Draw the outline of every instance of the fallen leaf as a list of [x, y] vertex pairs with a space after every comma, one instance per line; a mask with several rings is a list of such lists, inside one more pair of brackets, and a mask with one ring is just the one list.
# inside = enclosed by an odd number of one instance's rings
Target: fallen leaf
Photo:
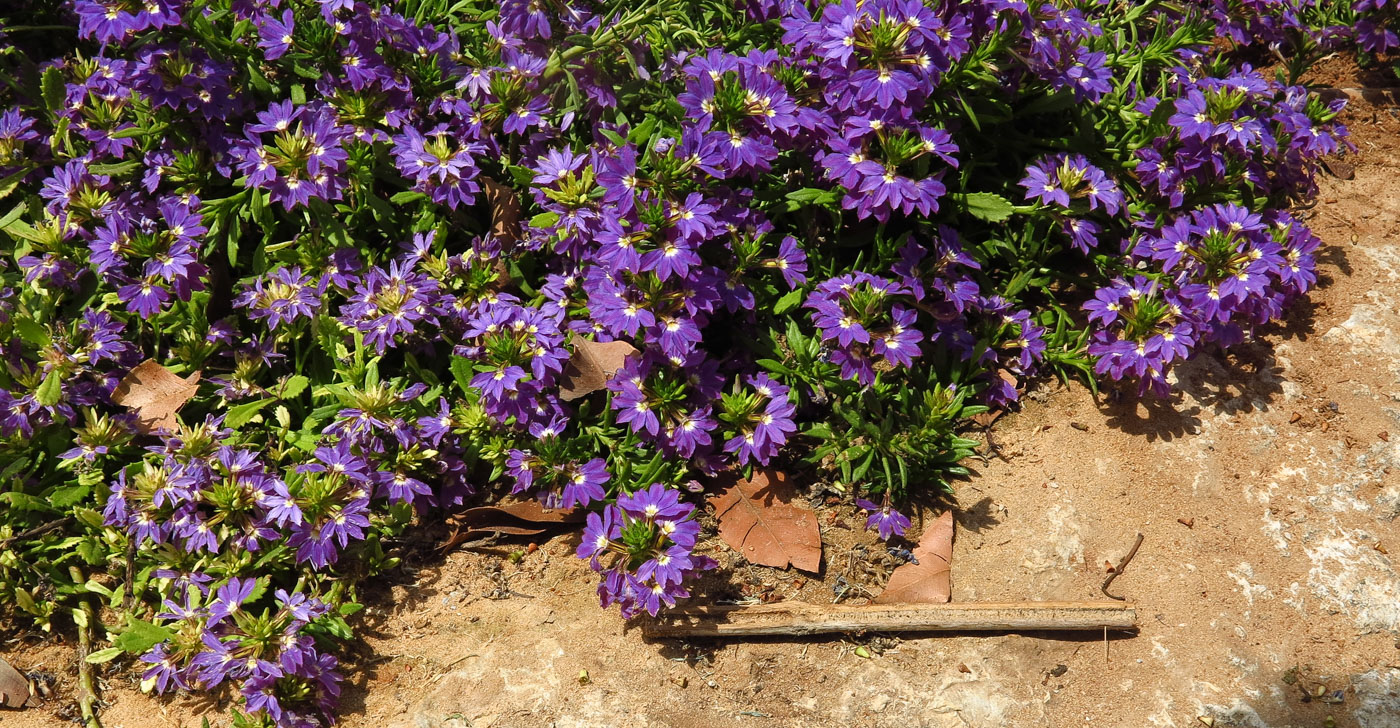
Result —
[[32, 700], [29, 682], [22, 674], [1, 657], [0, 660], [0, 707], [15, 708], [23, 708], [28, 707]]
[[721, 538], [751, 563], [782, 568], [789, 566], [814, 573], [819, 570], [822, 558], [822, 545], [815, 512], [793, 505], [794, 489], [788, 475], [771, 469], [756, 471], [751, 480], [739, 480], [708, 501], [715, 509]]
[[492, 235], [508, 245], [518, 240], [520, 236], [520, 227], [519, 223], [522, 213], [519, 199], [512, 189], [489, 177], [480, 177], [485, 197], [492, 210]]
[[1005, 411], [1001, 409], [994, 409], [973, 415], [970, 419], [979, 426], [985, 428], [989, 427], [1003, 415]]
[[110, 396], [114, 404], [125, 406], [136, 412], [138, 419], [137, 427], [142, 433], [150, 434], [160, 429], [174, 430], [180, 424], [175, 412], [197, 393], [200, 374], [198, 370], [187, 379], [183, 379], [156, 361], [148, 359], [129, 371]]
[[566, 402], [605, 388], [608, 380], [625, 364], [627, 357], [637, 353], [636, 349], [627, 341], [597, 342], [572, 333], [571, 338], [573, 353], [561, 376], [559, 397]]
[[535, 499], [508, 504], [473, 508], [454, 515], [447, 520], [454, 531], [440, 549], [448, 550], [463, 542], [493, 534], [512, 535], [537, 535], [565, 524], [581, 523], [587, 515], [582, 509], [560, 510], [547, 510]]
[[1355, 169], [1354, 165], [1334, 159], [1323, 157], [1322, 164], [1326, 171], [1339, 179], [1348, 180], [1354, 179], [1355, 175]]
[[913, 552], [917, 562], [904, 563], [893, 571], [884, 591], [872, 601], [880, 604], [903, 603], [945, 603], [951, 600], [951, 562], [954, 531], [953, 513], [948, 509], [926, 528]]

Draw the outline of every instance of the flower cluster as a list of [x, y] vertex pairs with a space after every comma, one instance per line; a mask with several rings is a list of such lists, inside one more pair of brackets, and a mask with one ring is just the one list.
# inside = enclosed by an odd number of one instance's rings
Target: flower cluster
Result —
[[339, 696], [341, 679], [337, 658], [318, 649], [305, 627], [329, 616], [330, 607], [316, 598], [279, 589], [274, 594], [276, 608], [254, 613], [249, 604], [266, 585], [251, 579], [231, 579], [215, 590], [203, 581], [176, 576], [172, 578], [184, 596], [166, 600], [158, 617], [175, 634], [169, 641], [158, 644], [140, 658], [148, 666], [141, 678], [161, 694], [173, 688], [213, 690], [224, 684], [235, 685], [249, 712], [262, 713], [279, 726], [315, 726], [323, 724], [322, 716], [329, 714]]
[[[281, 727], [329, 722], [337, 689], [336, 660], [312, 640], [347, 636], [357, 580], [396, 564], [385, 544], [444, 509], [516, 496], [588, 514], [581, 556], [598, 572], [600, 601], [632, 616], [674, 604], [710, 561], [694, 552], [702, 533], [686, 485], [716, 474], [804, 459], [871, 513], [866, 526], [889, 540], [910, 526], [898, 509], [919, 490], [944, 488], [974, 447], [958, 423], [988, 407], [1010, 408], [1042, 366], [1137, 384], [1140, 393], [1169, 392], [1170, 366], [1211, 346], [1230, 347], [1281, 316], [1316, 283], [1314, 235], [1286, 209], [1314, 194], [1317, 158], [1348, 146], [1339, 108], [1291, 81], [1346, 26], [1374, 52], [1395, 46], [1390, 3], [1358, 2], [1348, 20], [1317, 3], [1199, 0], [1170, 4], [1028, 3], [1011, 0], [743, 1], [729, 10], [706, 0], [636, 3], [503, 1], [494, 13], [435, 13], [424, 2], [346, 0], [79, 0], [36, 4], [0, 43], [0, 152], [0, 267], [0, 461], [13, 481], [0, 524], [15, 534], [63, 517], [61, 532], [17, 546], [31, 562], [52, 563], [55, 544], [78, 544], [86, 568], [132, 560], [145, 576], [127, 596], [155, 609], [172, 636], [146, 652], [147, 677], [160, 691], [237, 684], [240, 711]], [[1221, 38], [1296, 51], [1280, 81], [1229, 55]], [[185, 379], [192, 398], [156, 397], [126, 377], [147, 358]], [[0, 566], [0, 591], [73, 598], [84, 580], [57, 589]], [[67, 23], [74, 31], [39, 35], [25, 29]]]
[[680, 502], [677, 492], [659, 483], [628, 495], [622, 495], [600, 513], [590, 513], [577, 554], [604, 576], [597, 590], [603, 605], [618, 604], [624, 616], [631, 617], [644, 611], [655, 616], [663, 605], [673, 606], [677, 599], [690, 595], [684, 584], [693, 572], [714, 567], [712, 559], [691, 553], [699, 534], [699, 526], [692, 518], [694, 506]]

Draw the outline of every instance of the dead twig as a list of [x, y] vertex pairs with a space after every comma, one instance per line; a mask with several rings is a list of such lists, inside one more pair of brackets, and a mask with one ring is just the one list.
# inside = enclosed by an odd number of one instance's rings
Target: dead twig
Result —
[[128, 546], [125, 556], [125, 576], [126, 580], [122, 604], [122, 610], [129, 610], [135, 598], [135, 558], [137, 550], [137, 539], [131, 538], [128, 542]]
[[0, 548], [7, 548], [11, 543], [39, 536], [62, 527], [72, 521], [72, 517], [70, 516], [52, 521], [27, 530], [6, 539], [0, 540]]
[[[96, 611], [89, 597], [81, 597], [80, 609], [74, 613], [82, 615], [81, 623], [77, 624], [79, 641], [76, 653], [79, 681], [77, 695], [82, 722], [85, 728], [102, 728], [96, 713], [96, 705], [98, 700], [93, 673], [93, 665], [86, 660], [92, 649], [91, 631], [98, 618]], [[69, 566], [69, 573], [75, 583], [85, 583], [86, 580], [77, 566]]]
[[1143, 534], [1138, 533], [1135, 541], [1132, 547], [1129, 551], [1102, 583], [1101, 588], [1102, 593], [1109, 598], [1121, 601], [1126, 601], [1125, 597], [1114, 596], [1108, 592], [1108, 588], [1117, 577], [1121, 575], [1136, 554], [1144, 539]]
[[1136, 630], [1136, 617], [1134, 605], [1111, 602], [1034, 602], [866, 605], [860, 606], [784, 602], [749, 606], [722, 606], [694, 607], [668, 612], [656, 622], [643, 623], [642, 632], [645, 637], [738, 637], [758, 635], [804, 635], [822, 633], [977, 631], [1063, 631], [1111, 629]]

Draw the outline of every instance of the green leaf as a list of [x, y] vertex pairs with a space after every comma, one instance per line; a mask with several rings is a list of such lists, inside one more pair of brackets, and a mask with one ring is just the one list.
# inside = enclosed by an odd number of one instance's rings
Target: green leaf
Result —
[[35, 395], [38, 402], [44, 406], [54, 406], [61, 400], [61, 375], [56, 371], [51, 371], [44, 379], [40, 386], [36, 390]]
[[0, 199], [7, 197], [17, 188], [21, 180], [31, 172], [30, 168], [21, 168], [20, 170], [0, 180]]
[[0, 219], [0, 229], [4, 229], [11, 223], [19, 219], [27, 210], [26, 205], [22, 202], [14, 207]]
[[301, 375], [294, 375], [288, 379], [281, 389], [279, 396], [283, 400], [291, 400], [296, 398], [305, 390], [308, 385], [310, 380], [305, 376]]
[[30, 465], [31, 459], [27, 457], [19, 457], [14, 461], [0, 470], [0, 484], [3, 484]]
[[137, 619], [128, 615], [128, 628], [121, 633], [113, 642], [115, 647], [125, 652], [136, 654], [144, 653], [156, 645], [169, 639], [174, 633], [170, 629]]
[[94, 509], [80, 507], [73, 509], [73, 514], [78, 521], [94, 529], [100, 529], [106, 524], [103, 515]]
[[109, 598], [113, 595], [113, 591], [109, 588], [93, 580], [89, 579], [83, 586], [84, 589], [89, 592], [99, 594]]
[[821, 206], [829, 206], [835, 203], [839, 198], [838, 193], [834, 190], [814, 188], [803, 188], [789, 192], [785, 197], [787, 202], [787, 208], [789, 212], [805, 207], [814, 205]]
[[97, 164], [89, 167], [89, 171], [94, 174], [112, 176], [120, 176], [135, 170], [141, 166], [141, 163], [136, 161], [129, 161], [125, 162], [108, 164]]
[[558, 224], [560, 218], [557, 213], [550, 212], [546, 212], [533, 216], [528, 223], [532, 227], [545, 228], [552, 227]]
[[297, 106], [301, 106], [306, 104], [306, 96], [304, 87], [300, 84], [294, 84], [290, 86], [290, 98], [293, 104]]
[[1014, 206], [1004, 198], [994, 193], [969, 193], [955, 196], [965, 205], [968, 212], [978, 219], [989, 222], [1000, 222], [1009, 218], [1014, 211]]
[[15, 333], [19, 335], [21, 339], [37, 347], [47, 347], [51, 342], [51, 338], [44, 327], [31, 319], [25, 318], [16, 318], [13, 322]]
[[124, 649], [117, 647], [110, 647], [89, 654], [84, 660], [89, 664], [102, 664], [109, 662], [125, 653]]
[[256, 580], [253, 588], [249, 593], [246, 603], [250, 604], [255, 602], [265, 594], [268, 588], [270, 581], [267, 577], [261, 577]]
[[802, 289], [795, 289], [784, 295], [778, 300], [773, 309], [774, 315], [781, 315], [785, 313], [801, 303], [805, 294]]
[[621, 136], [612, 130], [604, 128], [599, 128], [596, 130], [619, 148], [627, 146], [626, 140]]
[[4, 231], [14, 237], [40, 243], [44, 242], [44, 238], [37, 230], [27, 223], [21, 220], [15, 219], [3, 227]]
[[410, 190], [395, 193], [389, 200], [394, 204], [402, 204], [427, 199], [427, 195], [421, 192]]
[[53, 506], [60, 509], [65, 509], [80, 502], [88, 496], [91, 490], [89, 486], [78, 484], [80, 485], [66, 486], [57, 488], [49, 495], [49, 502]]
[[41, 90], [45, 105], [50, 112], [57, 112], [65, 107], [65, 84], [61, 69], [57, 67], [50, 67], [43, 74], [41, 80]]
[[117, 131], [110, 134], [111, 138], [118, 139], [134, 138], [158, 133], [164, 130], [164, 126], [151, 129], [144, 128], [137, 126], [127, 128]]
[[237, 429], [248, 423], [263, 407], [275, 401], [271, 398], [266, 398], [257, 401], [245, 403], [229, 408], [224, 421], [225, 426], [233, 429]]
[[463, 357], [453, 356], [450, 364], [450, 368], [456, 382], [464, 393], [472, 391], [471, 381], [474, 376], [474, 371], [472, 361]]
[[288, 442], [298, 449], [308, 453], [314, 453], [318, 444], [320, 436], [318, 432], [302, 430], [304, 431], [292, 432], [288, 433], [286, 438]]

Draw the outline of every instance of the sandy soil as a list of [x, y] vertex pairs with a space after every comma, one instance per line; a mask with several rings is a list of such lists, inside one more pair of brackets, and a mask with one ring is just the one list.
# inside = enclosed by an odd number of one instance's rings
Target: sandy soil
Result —
[[[1226, 357], [1205, 357], [1178, 371], [1181, 395], [1163, 404], [1093, 396], [1081, 385], [1033, 391], [1022, 411], [999, 420], [992, 435], [1004, 458], [972, 462], [978, 473], [956, 490], [960, 510], [953, 568], [954, 600], [1097, 599], [1107, 562], [1117, 562], [1140, 531], [1145, 544], [1113, 589], [1137, 603], [1141, 632], [1132, 637], [1013, 635], [907, 638], [885, 635], [732, 642], [646, 642], [614, 612], [596, 608], [593, 576], [561, 536], [514, 564], [497, 553], [460, 552], [406, 569], [365, 613], [366, 644], [352, 660], [343, 726], [386, 728], [522, 726], [1147, 726], [1400, 727], [1400, 576], [1392, 550], [1400, 554], [1400, 228], [1400, 110], [1358, 102], [1345, 116], [1358, 146], [1354, 180], [1324, 177], [1320, 203], [1303, 213], [1327, 244], [1320, 257], [1325, 286], [1260, 341]], [[820, 508], [827, 564], [821, 577], [748, 566], [716, 543], [713, 554], [728, 568], [707, 584], [708, 596], [831, 602], [837, 577], [877, 592], [890, 565], [850, 508]], [[153, 699], [137, 693], [131, 675], [106, 674], [106, 728], [227, 724], [225, 705], [182, 698]], [[73, 717], [71, 648], [53, 644], [39, 647], [0, 646], [0, 653], [22, 668], [55, 673], [54, 696], [38, 709], [0, 715], [3, 728], [62, 725]], [[1331, 86], [1362, 86], [1368, 81], [1339, 60], [1318, 73]]]

